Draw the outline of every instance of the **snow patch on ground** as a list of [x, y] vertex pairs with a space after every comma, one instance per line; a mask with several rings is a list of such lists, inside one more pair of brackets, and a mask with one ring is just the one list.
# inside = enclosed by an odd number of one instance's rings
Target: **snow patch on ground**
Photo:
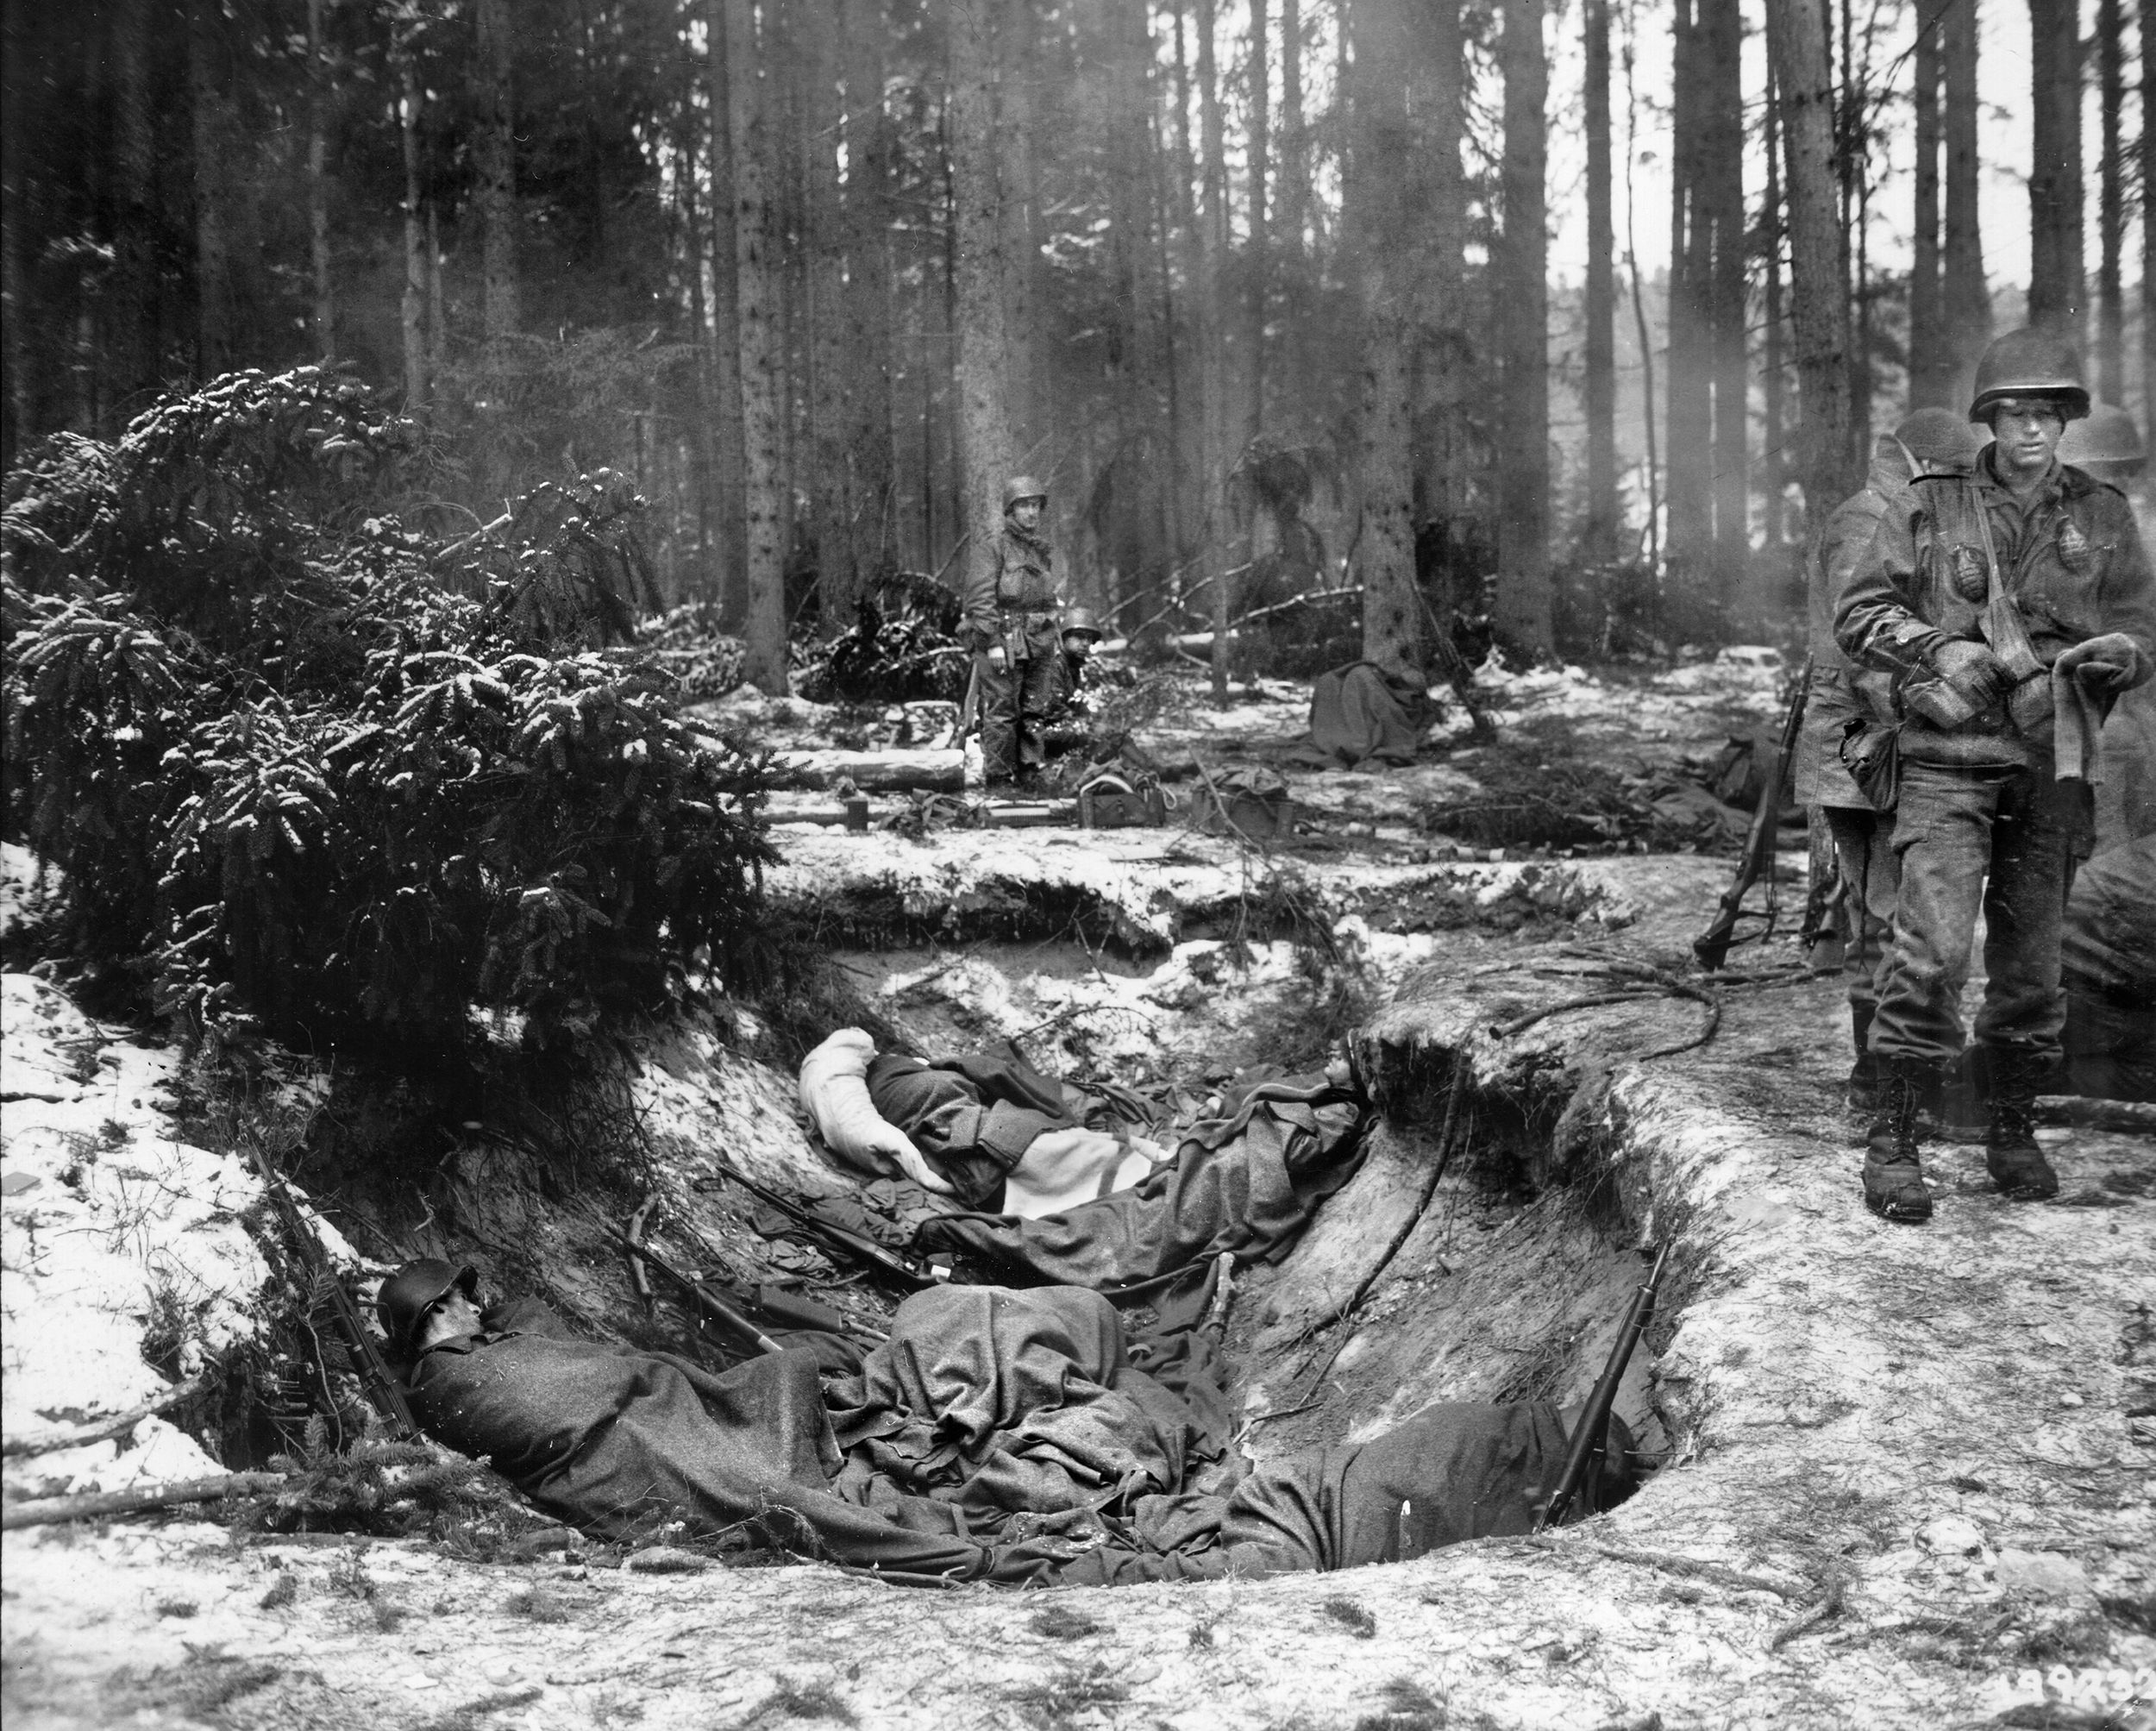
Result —
[[[122, 1412], [160, 1394], [169, 1383], [144, 1358], [146, 1345], [172, 1352], [183, 1377], [261, 1331], [254, 1307], [270, 1270], [238, 1216], [262, 1199], [260, 1180], [237, 1159], [174, 1139], [168, 1115], [179, 1058], [85, 1016], [56, 988], [28, 974], [0, 974], [0, 1426], [9, 1437]], [[115, 1489], [135, 1481], [194, 1476], [218, 1470], [199, 1445], [173, 1426], [153, 1418], [136, 1427], [132, 1443], [103, 1443], [34, 1457], [37, 1476], [66, 1490]], [[316, 1227], [333, 1258], [357, 1260], [335, 1229], [317, 1219]]]

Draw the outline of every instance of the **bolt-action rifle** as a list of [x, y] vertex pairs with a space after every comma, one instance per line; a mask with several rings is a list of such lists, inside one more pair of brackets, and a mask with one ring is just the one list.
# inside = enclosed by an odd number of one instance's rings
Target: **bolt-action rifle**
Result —
[[1599, 1479], [1599, 1462], [1607, 1447], [1607, 1432], [1619, 1386], [1637, 1343], [1651, 1316], [1668, 1254], [1667, 1243], [1659, 1248], [1645, 1281], [1633, 1296], [1610, 1356], [1571, 1438], [1564, 1469], [1556, 1488], [1537, 1519], [1533, 1531], [1540, 1532], [1560, 1525], [1572, 1513], [1593, 1466]]
[[1704, 969], [1712, 973], [1724, 966], [1741, 914], [1744, 898], [1753, 884], [1764, 876], [1772, 888], [1776, 842], [1783, 790], [1787, 784], [1802, 731], [1813, 665], [1808, 656], [1800, 673], [1778, 735], [1761, 779], [1761, 789], [1740, 858], [1731, 883], [1720, 900], [1712, 924], [1693, 944], [1695, 954]]
[[749, 1318], [717, 1297], [701, 1281], [678, 1268], [651, 1248], [642, 1237], [642, 1219], [636, 1219], [627, 1232], [609, 1226], [608, 1230], [629, 1257], [633, 1276], [640, 1264], [647, 1264], [668, 1277], [699, 1308], [706, 1312], [727, 1329], [751, 1345], [758, 1353], [776, 1354], [783, 1350]]
[[[330, 1265], [321, 1242], [297, 1206], [282, 1176], [264, 1150], [253, 1150], [254, 1162], [307, 1279], [310, 1308], [328, 1298], [337, 1330], [348, 1347], [352, 1366], [371, 1405], [400, 1438], [420, 1433], [399, 1383], [389, 1368], [348, 1291]], [[326, 1390], [328, 1364], [323, 1364]]]
[[949, 1279], [948, 1272], [919, 1258], [892, 1250], [869, 1238], [820, 1218], [812, 1209], [757, 1183], [722, 1157], [714, 1157], [713, 1163], [722, 1175], [784, 1214], [821, 1245], [856, 1264], [867, 1264], [918, 1291]]

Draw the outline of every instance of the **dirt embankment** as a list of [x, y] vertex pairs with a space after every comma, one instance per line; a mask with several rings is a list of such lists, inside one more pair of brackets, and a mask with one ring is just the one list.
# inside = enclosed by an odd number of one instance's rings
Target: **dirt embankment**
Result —
[[[1947, 1190], [1930, 1229], [1889, 1229], [1856, 1206], [1854, 1127], [1833, 1104], [1841, 1059], [1833, 988], [1788, 979], [1726, 989], [1714, 1039], [1666, 1058], [1626, 1057], [1697, 1034], [1702, 1006], [1662, 994], [1524, 1019], [1607, 985], [1594, 970], [1667, 963], [1698, 895], [1641, 862], [1632, 927], [1593, 934], [1593, 955], [1463, 931], [1426, 953], [1356, 1041], [1387, 1113], [1367, 1165], [1286, 1263], [1242, 1279], [1232, 1321], [1253, 1453], [1369, 1434], [1438, 1398], [1577, 1393], [1592, 1377], [1646, 1240], [1675, 1245], [1670, 1290], [1625, 1404], [1668, 1454], [1662, 1474], [1620, 1511], [1544, 1540], [1493, 1541], [1342, 1576], [1111, 1591], [906, 1593], [815, 1566], [665, 1573], [571, 1555], [490, 1566], [426, 1543], [240, 1542], [206, 1523], [9, 1535], [7, 1599], [10, 1724], [458, 1725], [713, 1724], [1384, 1726], [1974, 1725], [2043, 1697], [2115, 1707], [2156, 1663], [2147, 1625], [2156, 1528], [2148, 1464], [2156, 1259], [2147, 1145], [2077, 1132], [2059, 1205], [2017, 1208], [1987, 1191], [1977, 1150], [1943, 1148], [1932, 1157]], [[1036, 1012], [1057, 973], [1012, 962], [982, 1032]], [[893, 955], [887, 1005], [933, 1032], [952, 1007]], [[743, 1074], [725, 1133], [768, 1113], [783, 1085]], [[1421, 1207], [1453, 1091], [1459, 1151]], [[687, 1101], [704, 1083], [676, 1053], [682, 1076], [653, 1085]]]
[[[1195, 837], [793, 840], [778, 895], [851, 910], [843, 963], [873, 1010], [931, 1048], [1016, 1039], [1048, 1068], [1156, 1077], [1274, 1055], [1349, 1032], [1383, 1111], [1366, 1164], [1282, 1264], [1238, 1276], [1229, 1341], [1253, 1457], [1370, 1435], [1441, 1398], [1576, 1397], [1592, 1380], [1651, 1241], [1673, 1246], [1666, 1298], [1620, 1402], [1664, 1466], [1624, 1508], [1545, 1540], [1493, 1541], [1334, 1577], [1031, 1595], [909, 1592], [817, 1565], [718, 1570], [676, 1552], [630, 1559], [573, 1549], [486, 1564], [456, 1544], [238, 1537], [208, 1521], [9, 1533], [4, 1549], [9, 1724], [380, 1728], [786, 1725], [1574, 1728], [2084, 1723], [2156, 1692], [2155, 1253], [2149, 1144], [2082, 1131], [2054, 1152], [2067, 1182], [2056, 1205], [2015, 1207], [1989, 1192], [1977, 1149], [1934, 1150], [1940, 1214], [1921, 1232], [1877, 1223], [1857, 1202], [1857, 1126], [1837, 1106], [1846, 1027], [1832, 984], [1797, 976], [1787, 942], [1739, 954], [1754, 978], [1715, 987], [1717, 1032], [1697, 1045], [1709, 1007], [1669, 986], [1723, 868], [1703, 858], [1425, 859], [1379, 785], [1349, 790], [1378, 821], [1369, 845], [1268, 866]], [[9, 1101], [6, 1198], [8, 1352], [33, 1351], [60, 1245], [209, 1245], [253, 1197], [242, 1172], [222, 1203], [140, 1208], [151, 1167], [116, 1149], [177, 1145], [117, 1032], [70, 1023], [47, 1043], [76, 1145], [17, 1138], [22, 1096]], [[445, 1151], [428, 1207], [366, 1217], [411, 1245], [478, 1252], [495, 1276], [538, 1277], [590, 1326], [651, 1328], [599, 1234], [634, 1185], [529, 1172], [479, 1133]], [[761, 1240], [705, 1182], [712, 1147], [804, 1187], [839, 1182], [792, 1122], [788, 1082], [708, 1029], [647, 1047], [627, 1100], [650, 1145], [638, 1172], [725, 1253], [753, 1265]], [[73, 1289], [140, 1364], [143, 1254], [123, 1285]], [[1622, 729], [1567, 675], [1536, 675], [1513, 696], [1617, 740]], [[1698, 729], [1744, 680], [1739, 669], [1690, 669]], [[1653, 693], [1663, 750], [1683, 742], [1682, 692]], [[96, 1471], [139, 1471], [147, 1451], [106, 1448]]]

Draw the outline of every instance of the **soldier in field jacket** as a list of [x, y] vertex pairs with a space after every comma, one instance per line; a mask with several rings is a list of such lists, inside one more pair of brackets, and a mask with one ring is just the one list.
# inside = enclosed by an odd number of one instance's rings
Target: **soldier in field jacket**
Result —
[[1970, 478], [1918, 479], [1885, 516], [1836, 601], [1835, 636], [1843, 650], [1871, 676], [1856, 682], [1872, 712], [1899, 727], [1900, 784], [1893, 844], [1902, 865], [1892, 943], [1881, 975], [1870, 1045], [1882, 1069], [1881, 1105], [1870, 1127], [1864, 1182], [1867, 1206], [1890, 1221], [1921, 1222], [1933, 1210], [1917, 1159], [1915, 1119], [1920, 1101], [1953, 1050], [1952, 984], [1965, 975], [1978, 910], [1986, 920], [1986, 991], [1976, 1032], [1986, 1048], [1993, 1088], [1986, 1166], [2007, 1196], [2030, 1201], [2055, 1195], [2059, 1182], [2033, 1135], [2034, 1098], [2061, 1054], [2060, 931], [2076, 841], [2084, 822], [2086, 781], [2059, 780], [2061, 764], [2085, 775], [2080, 749], [2111, 699], [2156, 668], [2156, 586], [2127, 500], [2054, 455], [2067, 421], [2087, 414], [2090, 400], [2071, 344], [2035, 331], [2016, 331], [1995, 342], [1980, 363], [1970, 419], [1990, 423], [1995, 437]]

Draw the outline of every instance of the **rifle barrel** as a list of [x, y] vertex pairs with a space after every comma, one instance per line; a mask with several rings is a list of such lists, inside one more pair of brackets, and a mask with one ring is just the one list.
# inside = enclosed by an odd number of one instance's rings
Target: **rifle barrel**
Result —
[[627, 1234], [610, 1226], [610, 1230], [624, 1248], [672, 1279], [699, 1305], [724, 1324], [749, 1339], [761, 1353], [776, 1354], [786, 1350], [755, 1326], [748, 1317], [721, 1301], [701, 1283], [686, 1274], [646, 1245], [635, 1242]]
[[1669, 1251], [1666, 1241], [1658, 1251], [1648, 1276], [1633, 1296], [1612, 1352], [1571, 1439], [1558, 1483], [1537, 1520], [1534, 1530], [1539, 1532], [1561, 1524], [1576, 1501], [1592, 1458], [1604, 1447], [1606, 1432], [1621, 1380], [1639, 1340], [1652, 1314]]

